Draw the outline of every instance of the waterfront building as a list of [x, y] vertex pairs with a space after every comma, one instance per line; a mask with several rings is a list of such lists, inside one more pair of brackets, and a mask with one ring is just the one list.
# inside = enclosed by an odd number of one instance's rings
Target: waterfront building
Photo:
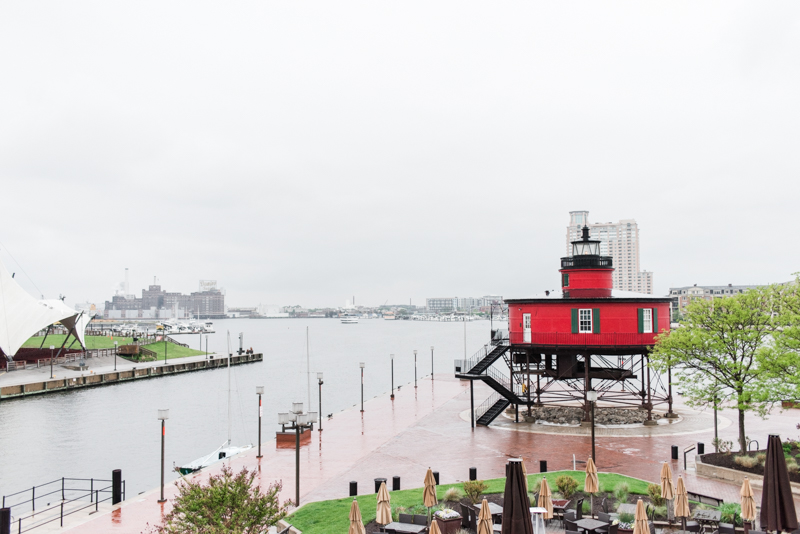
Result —
[[487, 295], [479, 298], [473, 297], [452, 297], [426, 298], [426, 309], [432, 313], [451, 313], [457, 311], [467, 311], [471, 310], [476, 311], [495, 305], [503, 305], [503, 297], [499, 295]]
[[615, 267], [612, 279], [614, 289], [652, 294], [654, 289], [652, 271], [640, 271], [639, 229], [635, 219], [624, 219], [617, 222], [593, 223], [588, 222], [589, 211], [570, 211], [570, 220], [566, 234], [566, 247], [567, 255], [571, 254], [571, 244], [574, 240], [579, 239], [584, 226], [589, 228], [591, 238], [600, 241], [600, 254], [612, 257]]
[[225, 317], [224, 291], [206, 281], [201, 281], [201, 290], [188, 295], [177, 292], [165, 292], [160, 285], [154, 284], [143, 290], [141, 299], [126, 292], [114, 295], [111, 300], [105, 302], [104, 317], [111, 319], [138, 319], [145, 318], [176, 319], [189, 318], [212, 319]]
[[[601, 241], [590, 237], [590, 229], [584, 225], [580, 236], [571, 243], [570, 255], [561, 258], [561, 292], [550, 291], [530, 297], [505, 299], [508, 309], [508, 332], [493, 332], [492, 346], [471, 359], [456, 362], [456, 377], [472, 381], [481, 380], [495, 390], [495, 394], [477, 407], [474, 413], [476, 423], [487, 425], [512, 404], [518, 416], [520, 405], [529, 407], [577, 402], [583, 406], [585, 422], [589, 420], [589, 392], [595, 392], [598, 399], [610, 404], [639, 408], [647, 412], [647, 424], [655, 424], [652, 415], [654, 406], [668, 404], [668, 413], [672, 413], [671, 385], [662, 382], [659, 374], [649, 372], [648, 355], [659, 333], [670, 330], [670, 298], [613, 289], [614, 262], [612, 257], [601, 253]], [[505, 362], [508, 372], [499, 371], [491, 366]]]
[[721, 286], [699, 286], [695, 284], [691, 286], [669, 288], [669, 296], [671, 299], [671, 309], [674, 318], [679, 313], [683, 313], [690, 301], [698, 299], [711, 300], [714, 298], [721, 298], [745, 292], [750, 289], [763, 287], [758, 285], [735, 285], [729, 284]]

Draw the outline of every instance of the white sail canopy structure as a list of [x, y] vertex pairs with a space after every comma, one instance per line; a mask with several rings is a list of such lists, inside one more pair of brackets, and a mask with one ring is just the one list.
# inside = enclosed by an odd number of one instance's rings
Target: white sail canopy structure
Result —
[[0, 261], [0, 349], [9, 359], [13, 357], [24, 343], [35, 333], [56, 322], [61, 322], [77, 339], [85, 350], [85, 329], [91, 319], [82, 312], [77, 312], [69, 307], [60, 300], [37, 300], [25, 291], [13, 278]]

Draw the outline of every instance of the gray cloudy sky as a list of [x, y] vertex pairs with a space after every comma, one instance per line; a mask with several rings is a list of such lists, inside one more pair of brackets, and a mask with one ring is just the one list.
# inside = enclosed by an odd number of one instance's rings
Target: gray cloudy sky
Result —
[[[569, 210], [589, 209], [592, 222], [634, 218], [640, 224], [642, 267], [654, 271], [658, 294], [673, 285], [787, 281], [800, 266], [796, 245], [800, 127], [800, 5], [792, 2], [258, 2], [6, 2], [0, 8], [0, 257], [11, 271], [21, 272], [10, 252], [48, 298], [66, 293], [68, 302], [106, 300], [129, 266], [136, 293], [156, 275], [167, 290], [195, 291], [198, 279], [216, 279], [227, 291], [229, 305], [283, 304], [340, 305], [353, 294], [359, 303], [423, 302], [426, 296], [501, 294], [519, 296], [555, 287]], [[26, 289], [39, 291], [20, 273]]]

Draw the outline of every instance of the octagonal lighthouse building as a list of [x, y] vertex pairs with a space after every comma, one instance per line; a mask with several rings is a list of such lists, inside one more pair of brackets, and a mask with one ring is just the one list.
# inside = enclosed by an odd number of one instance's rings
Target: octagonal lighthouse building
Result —
[[520, 405], [530, 411], [532, 406], [558, 405], [579, 406], [584, 409], [584, 421], [589, 421], [588, 391], [596, 391], [599, 404], [647, 411], [646, 424], [656, 424], [652, 417], [655, 406], [665, 405], [667, 417], [673, 417], [670, 384], [649, 368], [648, 353], [655, 344], [657, 335], [670, 330], [670, 298], [612, 289], [613, 258], [599, 255], [600, 241], [590, 239], [588, 227], [583, 227], [581, 239], [572, 242], [572, 255], [560, 259], [561, 294], [550, 292], [525, 298], [505, 298], [509, 312], [508, 331], [494, 331], [491, 343], [469, 359], [456, 361], [456, 376], [463, 379], [482, 380], [496, 392], [483, 402], [472, 400], [472, 424], [487, 425], [512, 405], [518, 421]]

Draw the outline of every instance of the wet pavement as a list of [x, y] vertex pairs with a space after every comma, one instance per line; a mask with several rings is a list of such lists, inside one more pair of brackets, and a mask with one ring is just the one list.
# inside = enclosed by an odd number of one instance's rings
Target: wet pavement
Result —
[[[401, 476], [401, 489], [421, 487], [427, 467], [439, 472], [442, 485], [467, 480], [470, 467], [477, 467], [480, 479], [503, 477], [508, 457], [524, 457], [530, 473], [539, 472], [539, 460], [546, 460], [549, 471], [572, 468], [573, 456], [584, 460], [590, 455], [591, 443], [583, 429], [534, 431], [536, 425], [514, 423], [506, 418], [488, 427], [478, 427], [473, 431], [462, 415], [469, 407], [469, 383], [446, 375], [437, 375], [435, 380], [420, 380], [418, 388], [404, 386], [392, 401], [388, 395], [366, 401], [363, 415], [357, 407], [346, 410], [323, 422], [324, 431], [313, 430], [309, 444], [301, 449], [301, 503], [346, 497], [351, 480], [358, 483], [359, 494], [374, 493], [374, 479]], [[662, 462], [670, 458], [671, 444], [682, 448], [701, 440], [710, 451], [714, 425], [711, 417], [676, 403], [676, 409], [683, 417], [681, 422], [668, 426], [670, 433], [655, 427], [598, 432], [596, 442], [598, 469], [653, 481], [658, 480]], [[150, 524], [158, 523], [170, 504], [158, 504], [159, 490], [155, 489], [122, 503], [117, 509], [73, 528], [70, 532], [141, 532]], [[265, 487], [275, 480], [283, 480], [282, 499], [294, 499], [295, 453], [293, 449], [276, 449], [272, 425], [266, 425], [265, 436], [272, 439], [262, 445], [263, 459], [256, 459], [256, 449], [230, 460], [231, 467], [236, 471], [243, 466], [260, 469], [260, 484]], [[800, 410], [773, 414], [767, 421], [747, 415], [748, 435], [765, 445], [768, 433], [780, 433], [783, 438], [796, 437]], [[674, 473], [683, 475], [689, 490], [738, 502], [738, 486], [696, 477], [692, 468], [684, 472], [682, 460], [670, 461]], [[735, 411], [723, 411], [720, 438], [736, 441]], [[491, 392], [483, 383], [475, 383], [475, 399], [483, 399]], [[192, 478], [201, 481], [220, 470], [221, 463]], [[173, 483], [165, 488], [168, 499], [177, 493]]]

